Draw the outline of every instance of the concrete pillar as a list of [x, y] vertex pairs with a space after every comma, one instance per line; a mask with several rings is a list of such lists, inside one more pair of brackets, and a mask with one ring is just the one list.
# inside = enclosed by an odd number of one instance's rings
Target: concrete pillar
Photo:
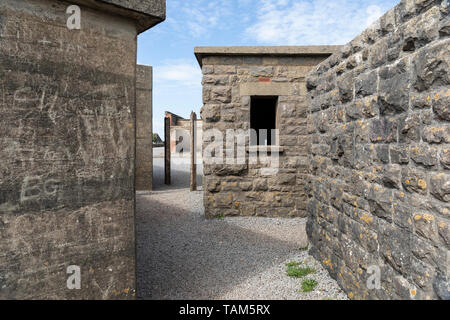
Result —
[[[126, 299], [135, 297], [135, 252], [134, 211], [136, 56], [137, 34], [165, 19], [165, 0], [134, 1], [116, 0], [63, 1], [55, 0], [0, 0], [0, 7], [0, 163], [0, 299]], [[77, 3], [81, 14], [81, 29], [69, 29], [67, 8]]]
[[153, 146], [152, 137], [152, 67], [148, 66], [138, 65], [137, 68], [136, 91], [136, 190], [147, 191], [152, 190], [152, 181], [153, 169], [152, 167], [153, 159], [152, 144]]

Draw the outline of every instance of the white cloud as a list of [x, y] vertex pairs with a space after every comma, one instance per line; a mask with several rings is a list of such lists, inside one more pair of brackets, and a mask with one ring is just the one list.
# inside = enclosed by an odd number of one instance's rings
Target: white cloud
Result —
[[376, 21], [377, 19], [383, 15], [383, 11], [379, 6], [375, 5], [370, 5], [366, 10], [366, 12], [368, 15], [366, 22], [367, 25], [369, 25]]
[[385, 10], [377, 5], [371, 5], [367, 2], [347, 0], [268, 0], [261, 0], [257, 10], [257, 18], [255, 23], [246, 29], [246, 36], [264, 44], [281, 45], [344, 44], [352, 39], [374, 21], [380, 17]]
[[154, 67], [154, 79], [156, 84], [163, 86], [167, 86], [171, 87], [178, 86], [183, 85], [181, 86], [197, 87], [201, 86], [201, 80], [202, 76], [200, 67], [194, 61], [186, 60], [167, 60], [162, 65]]
[[220, 23], [232, 14], [232, 9], [230, 1], [212, 0], [191, 0], [187, 1], [176, 1], [170, 2], [169, 10], [176, 18], [169, 21], [173, 28], [183, 33], [188, 33], [190, 37], [198, 39], [210, 35], [216, 29], [223, 29], [227, 26]]

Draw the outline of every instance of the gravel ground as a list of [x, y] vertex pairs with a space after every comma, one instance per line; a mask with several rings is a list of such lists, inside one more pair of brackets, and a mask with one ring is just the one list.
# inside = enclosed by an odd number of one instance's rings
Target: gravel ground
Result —
[[[279, 219], [237, 217], [208, 220], [203, 216], [202, 192], [189, 192], [186, 188], [173, 188], [137, 195], [137, 232], [138, 296], [143, 299], [241, 299], [246, 300], [269, 299], [277, 300], [284, 299], [298, 300], [321, 299], [347, 299], [334, 280], [330, 278], [322, 266], [304, 251], [299, 248], [299, 238], [288, 236], [303, 231], [304, 219], [295, 219], [291, 220]], [[313, 292], [307, 293], [298, 292], [301, 288], [301, 280], [287, 277], [285, 264], [292, 261], [303, 262], [303, 265], [313, 267], [316, 272], [305, 277], [315, 279], [319, 284]], [[284, 230], [280, 236], [280, 227]]]

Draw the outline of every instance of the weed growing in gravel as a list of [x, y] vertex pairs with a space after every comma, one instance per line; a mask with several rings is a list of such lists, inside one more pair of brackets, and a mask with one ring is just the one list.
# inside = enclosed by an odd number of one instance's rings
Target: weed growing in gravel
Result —
[[311, 274], [315, 272], [315, 269], [308, 267], [297, 267], [293, 266], [289, 267], [288, 265], [287, 274], [288, 276], [296, 278], [300, 278], [305, 276], [309, 274]]
[[215, 217], [219, 220], [221, 220], [225, 219], [225, 218], [224, 214], [221, 214]]
[[309, 292], [313, 291], [318, 284], [316, 280], [312, 279], [306, 279], [301, 282], [302, 292]]
[[307, 251], [309, 249], [309, 245], [305, 246], [307, 247], [299, 248], [300, 251]]
[[288, 268], [291, 267], [296, 267], [302, 264], [302, 262], [298, 262], [292, 261], [290, 262], [289, 262], [285, 264]]

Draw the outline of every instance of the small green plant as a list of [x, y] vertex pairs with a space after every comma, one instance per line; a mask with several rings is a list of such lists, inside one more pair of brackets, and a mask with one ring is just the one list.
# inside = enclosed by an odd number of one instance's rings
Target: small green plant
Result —
[[218, 214], [220, 215], [216, 216], [216, 219], [221, 220], [223, 220], [225, 218], [224, 214]]
[[305, 247], [299, 248], [300, 251], [307, 251], [309, 249], [309, 245], [308, 245]]
[[291, 277], [298, 278], [300, 278], [313, 273], [316, 271], [312, 268], [308, 267], [297, 267], [291, 266], [293, 267], [288, 267], [287, 271], [287, 275]]
[[296, 267], [302, 264], [302, 262], [298, 262], [292, 261], [290, 262], [289, 262], [285, 264], [287, 268], [288, 266], [288, 268], [291, 267]]
[[313, 291], [318, 284], [316, 280], [312, 279], [304, 279], [301, 284], [302, 292], [309, 292]]

